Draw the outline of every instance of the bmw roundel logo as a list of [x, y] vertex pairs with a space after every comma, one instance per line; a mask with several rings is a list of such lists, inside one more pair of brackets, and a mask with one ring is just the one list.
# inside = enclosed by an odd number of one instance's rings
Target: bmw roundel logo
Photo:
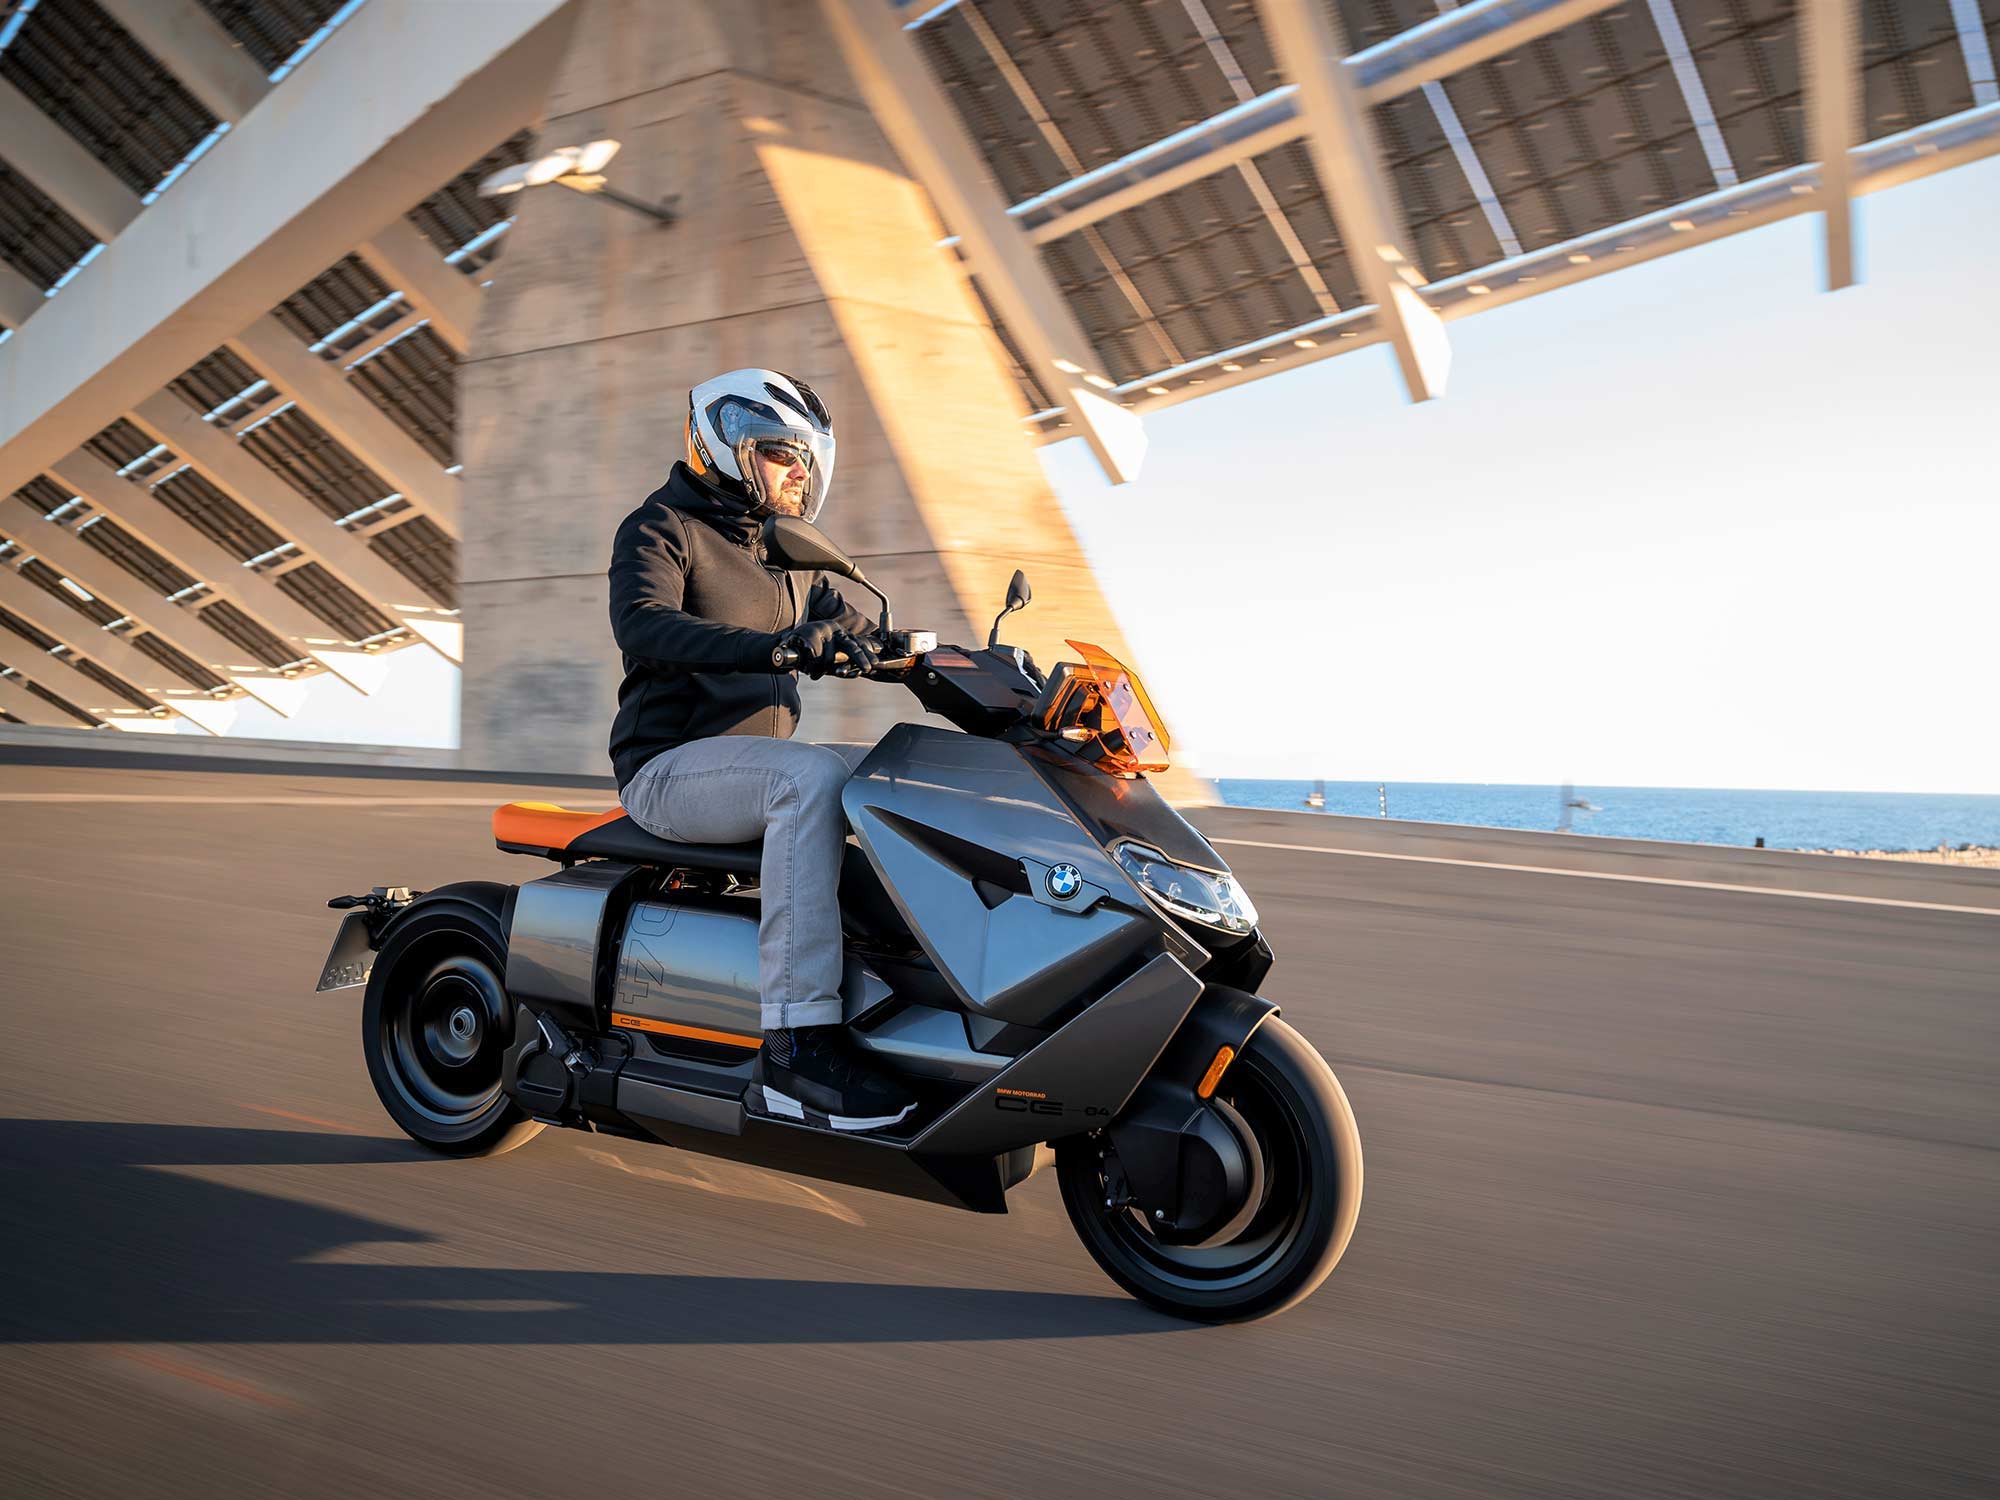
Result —
[[1069, 863], [1059, 863], [1049, 868], [1045, 880], [1046, 888], [1051, 896], [1059, 900], [1065, 900], [1075, 895], [1082, 885], [1081, 874], [1077, 867]]

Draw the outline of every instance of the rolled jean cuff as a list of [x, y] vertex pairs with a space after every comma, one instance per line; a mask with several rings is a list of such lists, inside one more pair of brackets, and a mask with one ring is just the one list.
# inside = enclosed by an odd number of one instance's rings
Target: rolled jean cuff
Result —
[[762, 1002], [761, 1010], [761, 1027], [766, 1030], [788, 1027], [807, 1027], [842, 1023], [842, 1003], [838, 997], [787, 1003]]

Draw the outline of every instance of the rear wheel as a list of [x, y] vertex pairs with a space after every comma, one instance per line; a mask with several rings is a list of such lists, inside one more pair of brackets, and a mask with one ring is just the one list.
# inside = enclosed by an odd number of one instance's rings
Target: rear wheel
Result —
[[410, 909], [390, 931], [371, 974], [363, 1010], [363, 1041], [369, 1072], [381, 1102], [397, 1125], [418, 1142], [439, 1153], [463, 1156], [495, 1155], [520, 1145], [541, 1131], [541, 1123], [528, 1119], [501, 1088], [501, 1066], [508, 1042], [509, 1012], [504, 989], [504, 943], [489, 913], [457, 901]]
[[1111, 1278], [1137, 1298], [1176, 1316], [1209, 1323], [1245, 1321], [1279, 1312], [1308, 1296], [1334, 1268], [1354, 1231], [1362, 1188], [1362, 1152], [1353, 1112], [1334, 1074], [1312, 1046], [1275, 1016], [1261, 1025], [1215, 1091], [1231, 1129], [1248, 1136], [1263, 1167], [1253, 1195], [1215, 1240], [1198, 1246], [1172, 1245], [1155, 1236], [1138, 1208], [1109, 1206], [1101, 1143], [1093, 1137], [1072, 1137], [1058, 1145], [1058, 1176], [1066, 1209], [1086, 1248]]

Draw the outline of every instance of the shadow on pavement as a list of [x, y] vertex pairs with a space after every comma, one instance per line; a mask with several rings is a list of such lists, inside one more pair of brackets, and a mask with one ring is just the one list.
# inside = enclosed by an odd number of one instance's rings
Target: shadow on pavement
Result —
[[1183, 1327], [1122, 1298], [949, 1287], [615, 1272], [328, 1263], [325, 1258], [355, 1244], [434, 1244], [435, 1236], [350, 1212], [161, 1169], [248, 1165], [348, 1165], [432, 1160], [400, 1142], [301, 1132], [0, 1119], [0, 1193], [9, 1221], [0, 1249], [0, 1342], [347, 1342], [501, 1344], [692, 1344], [949, 1342], [1131, 1335]]

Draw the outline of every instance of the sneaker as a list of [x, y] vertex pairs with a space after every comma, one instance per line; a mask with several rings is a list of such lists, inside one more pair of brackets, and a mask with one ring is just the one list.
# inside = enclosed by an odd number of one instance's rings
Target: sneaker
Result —
[[765, 1113], [839, 1131], [873, 1131], [893, 1126], [914, 1112], [918, 1102], [905, 1088], [858, 1055], [839, 1025], [767, 1032], [763, 1051], [761, 1090]]

